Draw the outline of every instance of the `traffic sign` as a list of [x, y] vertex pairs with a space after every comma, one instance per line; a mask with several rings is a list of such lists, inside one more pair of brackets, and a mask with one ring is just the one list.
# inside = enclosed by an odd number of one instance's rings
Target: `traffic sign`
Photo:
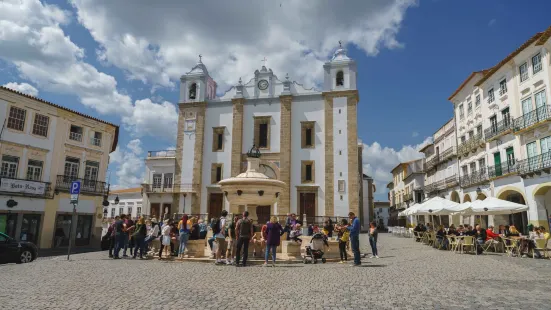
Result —
[[80, 181], [73, 181], [71, 184], [70, 195], [77, 194], [77, 196], [80, 192], [80, 188], [81, 184]]

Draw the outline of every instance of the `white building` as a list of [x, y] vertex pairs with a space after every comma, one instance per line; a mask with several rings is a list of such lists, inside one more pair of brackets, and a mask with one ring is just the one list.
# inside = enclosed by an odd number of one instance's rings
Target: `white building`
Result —
[[382, 227], [384, 229], [388, 227], [388, 224], [390, 216], [390, 206], [389, 202], [374, 202], [374, 221], [377, 223], [378, 227]]
[[[254, 77], [248, 81], [241, 80], [220, 97], [216, 97], [217, 84], [210, 76], [206, 67], [200, 60], [192, 70], [181, 77], [177, 147], [172, 156], [161, 156], [151, 153], [147, 160], [146, 187], [144, 202], [152, 207], [151, 213], [182, 213], [185, 205], [186, 213], [199, 214], [209, 213], [209, 217], [216, 217], [224, 208], [233, 214], [248, 209], [253, 218], [265, 219], [271, 214], [284, 214], [290, 212], [307, 215], [310, 221], [319, 216], [346, 216], [350, 210], [359, 213], [361, 170], [357, 132], [357, 104], [359, 99], [356, 84], [356, 63], [346, 55], [346, 49], [339, 48], [324, 66], [324, 79], [323, 90], [307, 89], [287, 76], [281, 79], [265, 66], [254, 72]], [[278, 202], [272, 206], [230, 206], [217, 183], [223, 179], [235, 176], [244, 171], [246, 154], [254, 144], [262, 154], [261, 168], [263, 173], [286, 183], [288, 187], [279, 194]], [[162, 191], [155, 190], [159, 183]]]
[[143, 200], [143, 190], [140, 186], [139, 188], [131, 188], [127, 189], [115, 190], [111, 191], [108, 200], [110, 205], [107, 209], [107, 218], [111, 219], [115, 217], [123, 214], [127, 215], [130, 214], [132, 219], [136, 219], [142, 216], [147, 216], [150, 214], [144, 213], [145, 211], [142, 204]]

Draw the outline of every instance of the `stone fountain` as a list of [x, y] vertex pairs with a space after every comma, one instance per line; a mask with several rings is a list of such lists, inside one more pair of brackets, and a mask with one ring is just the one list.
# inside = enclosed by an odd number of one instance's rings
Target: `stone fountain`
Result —
[[[230, 204], [230, 213], [238, 213], [237, 207], [272, 205], [277, 201], [279, 194], [285, 186], [284, 182], [270, 178], [259, 171], [261, 153], [255, 144], [247, 154], [247, 171], [234, 177], [222, 180], [219, 184]], [[257, 216], [253, 208], [250, 212], [253, 219]]]

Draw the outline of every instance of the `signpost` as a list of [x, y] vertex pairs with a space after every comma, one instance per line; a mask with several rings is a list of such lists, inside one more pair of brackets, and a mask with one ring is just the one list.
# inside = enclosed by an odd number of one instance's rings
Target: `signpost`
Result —
[[81, 185], [80, 181], [74, 181], [71, 183], [70, 192], [70, 202], [73, 206], [73, 211], [70, 229], [69, 232], [69, 238], [68, 255], [67, 260], [71, 259], [70, 258], [71, 249], [72, 241], [72, 227], [75, 221], [76, 213], [76, 206], [78, 205], [78, 201]]

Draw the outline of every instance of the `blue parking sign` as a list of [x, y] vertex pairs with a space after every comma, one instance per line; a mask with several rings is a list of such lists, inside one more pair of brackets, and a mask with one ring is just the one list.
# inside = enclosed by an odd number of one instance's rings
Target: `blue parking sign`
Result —
[[80, 188], [81, 184], [80, 181], [74, 181], [71, 183], [70, 194], [74, 195], [77, 194], [77, 196], [80, 192]]

